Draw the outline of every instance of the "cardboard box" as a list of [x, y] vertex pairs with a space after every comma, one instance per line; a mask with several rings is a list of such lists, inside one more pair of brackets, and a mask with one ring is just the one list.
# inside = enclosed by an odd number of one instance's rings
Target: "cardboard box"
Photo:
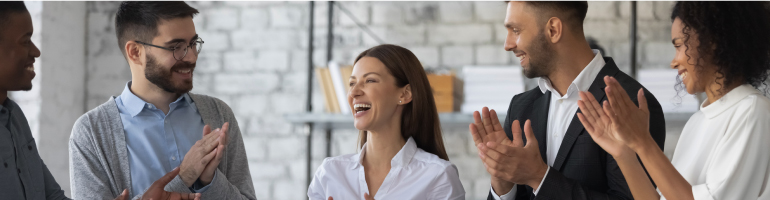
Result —
[[455, 112], [459, 110], [461, 104], [462, 94], [462, 83], [458, 80], [454, 74], [448, 75], [444, 75], [428, 74], [427, 76], [431, 86], [438, 112], [442, 113], [447, 112]]

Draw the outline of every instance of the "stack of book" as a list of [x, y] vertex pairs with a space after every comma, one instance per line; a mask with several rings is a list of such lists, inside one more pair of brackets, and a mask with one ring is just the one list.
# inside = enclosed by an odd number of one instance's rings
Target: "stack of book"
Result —
[[506, 114], [512, 97], [517, 94], [524, 92], [525, 87], [520, 66], [466, 66], [463, 68], [464, 84], [464, 100], [461, 109], [461, 113], [472, 113], [475, 111], [479, 111], [485, 106], [495, 110], [499, 114]]
[[677, 82], [677, 69], [643, 69], [638, 71], [638, 80], [648, 91], [654, 95], [660, 104], [664, 113], [696, 113], [700, 105], [698, 99], [693, 95], [688, 94], [685, 88], [678, 92], [675, 88]]
[[325, 101], [325, 107], [327, 112], [332, 113], [350, 114], [351, 112], [347, 99], [347, 91], [349, 91], [349, 87], [348, 80], [352, 73], [353, 66], [348, 66], [340, 67], [340, 65], [334, 62], [330, 62], [328, 67], [320, 67], [315, 70], [316, 74], [321, 86]]

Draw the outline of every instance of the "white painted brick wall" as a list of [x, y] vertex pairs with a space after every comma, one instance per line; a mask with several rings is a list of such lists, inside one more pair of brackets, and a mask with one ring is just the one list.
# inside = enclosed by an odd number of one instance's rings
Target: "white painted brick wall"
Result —
[[513, 52], [504, 51], [504, 46], [501, 44], [491, 44], [489, 45], [481, 45], [476, 47], [476, 53], [475, 51], [476, 59], [476, 64], [483, 65], [505, 65], [510, 63], [513, 56]]
[[249, 74], [239, 73], [235, 74], [217, 74], [214, 78], [215, 89], [217, 93], [230, 94], [255, 93], [267, 93], [273, 91], [277, 86], [279, 82], [279, 79], [275, 73], [253, 73]]
[[430, 27], [428, 31], [429, 43], [436, 44], [467, 44], [490, 43], [492, 39], [492, 24], [477, 24], [455, 25], [443, 25], [440, 24]]
[[616, 19], [618, 16], [618, 2], [612, 1], [599, 1], [595, 2], [590, 2], [588, 10], [586, 17], [587, 20], [602, 19]]
[[[363, 23], [368, 24], [370, 20], [370, 2], [339, 2], [342, 6], [348, 10], [359, 22]], [[334, 13], [343, 17], [339, 17], [339, 24], [343, 26], [356, 26], [355, 21], [348, 17], [341, 11]], [[325, 14], [321, 16], [326, 16]], [[325, 19], [327, 18], [322, 18]]]
[[424, 68], [435, 68], [439, 67], [439, 48], [435, 47], [405, 47], [407, 48], [418, 58], [423, 65]]
[[404, 11], [402, 7], [403, 3], [389, 2], [372, 2], [371, 17], [372, 15], [372, 23], [377, 25], [384, 24], [400, 25], [403, 24], [404, 18]]
[[507, 11], [507, 4], [503, 2], [495, 1], [475, 1], [473, 6], [476, 18], [474, 18], [478, 21], [497, 23], [498, 24], [503, 22]]
[[240, 18], [243, 29], [252, 30], [256, 30], [266, 28], [269, 24], [269, 14], [267, 10], [263, 8], [248, 8], [241, 11], [241, 18]]
[[659, 65], [667, 67], [669, 66], [673, 58], [676, 53], [676, 50], [670, 42], [652, 42], [644, 44], [644, 59], [645, 63]]
[[457, 46], [446, 46], [441, 49], [442, 57], [442, 66], [455, 67], [455, 68], [460, 67], [465, 65], [469, 65], [473, 64], [474, 56], [474, 51], [473, 46], [465, 45], [459, 45]]
[[307, 21], [303, 14], [306, 9], [301, 7], [296, 6], [275, 6], [270, 8], [271, 26], [277, 28], [292, 28], [299, 27], [303, 21]]
[[474, 2], [440, 2], [439, 7], [439, 15], [442, 23], [465, 23], [473, 21], [473, 8]]
[[234, 30], [238, 28], [238, 10], [235, 8], [219, 8], [217, 9], [212, 9], [208, 11], [205, 15], [207, 22], [206, 30]]

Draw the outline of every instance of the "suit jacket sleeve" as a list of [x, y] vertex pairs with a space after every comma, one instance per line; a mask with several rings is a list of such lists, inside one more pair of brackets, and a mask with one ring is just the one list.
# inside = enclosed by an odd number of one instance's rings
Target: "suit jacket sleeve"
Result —
[[[608, 187], [608, 191], [597, 191], [591, 190], [580, 185], [577, 181], [571, 180], [556, 170], [552, 168], [547, 175], [539, 192], [535, 199], [573, 199], [577, 200], [590, 199], [634, 199], [622, 173], [615, 159], [610, 155], [605, 152], [603, 156], [606, 156], [606, 175]], [[645, 89], [645, 94], [650, 112], [650, 134], [662, 150], [665, 137], [665, 121], [661, 106], [650, 92]], [[634, 103], [638, 105], [636, 94], [637, 89], [625, 88]]]

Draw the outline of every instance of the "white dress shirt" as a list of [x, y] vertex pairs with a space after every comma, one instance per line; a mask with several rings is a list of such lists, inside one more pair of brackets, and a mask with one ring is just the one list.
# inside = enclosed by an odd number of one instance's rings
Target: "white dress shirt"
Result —
[[[606, 64], [601, 54], [598, 50], [593, 50], [595, 56], [591, 62], [584, 68], [568, 87], [567, 91], [563, 96], [552, 86], [550, 81], [547, 77], [543, 77], [538, 80], [538, 86], [542, 93], [551, 92], [551, 95], [548, 114], [547, 133], [547, 137], [546, 141], [547, 145], [546, 155], [547, 161], [547, 165], [552, 167], [560, 148], [562, 141], [571, 122], [577, 111], [578, 107], [577, 102], [580, 98], [578, 91], [587, 91], [592, 84], [599, 72]], [[497, 200], [505, 199], [506, 200], [515, 199], [516, 187], [515, 185], [512, 190], [506, 194], [499, 196], [492, 190], [493, 197]], [[540, 188], [539, 186], [533, 193], [536, 195]], [[551, 169], [549, 167], [546, 172], [546, 176]], [[546, 177], [540, 182], [541, 186]], [[557, 65], [555, 70], [559, 70]]]
[[[465, 199], [465, 192], [459, 178], [458, 171], [455, 165], [446, 160], [440, 158], [417, 147], [411, 136], [406, 143], [391, 161], [391, 169], [373, 198], [377, 200], [383, 200], [396, 199], [401, 200], [422, 199]], [[365, 154], [366, 144], [364, 144], [359, 153], [326, 158], [316, 172], [307, 192], [308, 196], [311, 200], [326, 200], [330, 197], [343, 200], [352, 199], [363, 199], [365, 193], [369, 193], [365, 177], [364, 167], [361, 162]]]
[[677, 143], [671, 162], [680, 174], [691, 184], [694, 199], [714, 200], [727, 199], [770, 199], [770, 185], [768, 181], [770, 174], [770, 121], [770, 100], [750, 85], [743, 85], [733, 89], [718, 100], [706, 106], [705, 102], [701, 105], [701, 109], [692, 116], [686, 124]]

